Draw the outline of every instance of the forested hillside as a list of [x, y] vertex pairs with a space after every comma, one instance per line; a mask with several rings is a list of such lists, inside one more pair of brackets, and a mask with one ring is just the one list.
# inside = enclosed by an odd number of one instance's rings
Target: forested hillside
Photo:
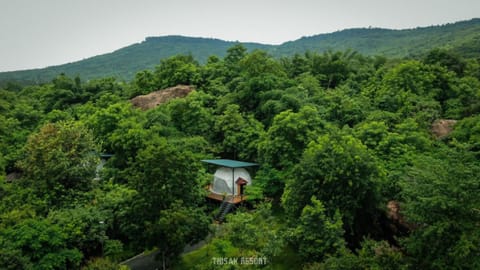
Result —
[[[210, 56], [203, 65], [187, 54], [165, 58], [152, 70], [138, 71], [130, 83], [121, 82], [109, 77], [92, 80], [58, 74], [50, 83], [22, 87], [10, 85], [0, 91], [0, 269], [119, 269], [118, 263], [145, 250], [157, 252], [158, 268], [176, 269], [480, 269], [480, 64], [478, 59], [463, 57], [449, 50], [433, 49], [414, 60], [373, 57], [352, 51], [309, 52], [279, 59], [262, 50], [249, 51], [238, 43], [229, 48], [224, 57]], [[212, 222], [220, 203], [207, 202], [205, 186], [212, 180], [212, 172], [200, 159], [229, 158], [258, 163], [252, 186], [247, 188], [248, 201], [229, 215], [221, 226]], [[186, 97], [174, 99], [146, 111], [131, 105], [130, 98], [180, 84], [196, 87]], [[454, 120], [453, 130], [439, 137], [432, 133], [432, 124], [441, 119]], [[211, 236], [201, 249], [182, 255], [183, 248], [207, 237]], [[244, 265], [224, 264], [224, 259], [246, 258], [258, 264]], [[99, 170], [100, 159], [110, 157]]]
[[[403, 57], [417, 58], [434, 48], [444, 48], [466, 57], [480, 57], [480, 19], [472, 19], [472, 20], [443, 25], [402, 30], [394, 30], [373, 28], [349, 29], [327, 34], [322, 34], [310, 37], [305, 37], [278, 45], [270, 45], [251, 43], [242, 43], [250, 51], [256, 49], [263, 49], [275, 57], [279, 58], [292, 56], [297, 53], [302, 54], [308, 51], [318, 53], [322, 53], [329, 50], [336, 51], [354, 50], [368, 56]], [[209, 56], [215, 55], [221, 58], [226, 55], [226, 49], [237, 43], [214, 39], [196, 38], [177, 36], [166, 36], [164, 37], [149, 37], [143, 42], [125, 47], [111, 53], [97, 56], [80, 61], [41, 69], [0, 73], [0, 85], [4, 86], [10, 81], [27, 84], [48, 82], [60, 73], [73, 77], [78, 75], [84, 80], [107, 77], [114, 77], [118, 80], [131, 81], [138, 70], [153, 69], [163, 59], [179, 54], [190, 54], [203, 65]]]
[[[86, 80], [95, 78], [114, 77], [119, 80], [125, 80], [130, 81], [139, 70], [152, 69], [159, 64], [160, 60], [179, 54], [191, 54], [198, 61], [204, 64], [209, 56], [214, 55], [221, 57], [225, 55], [227, 49], [237, 43], [214, 39], [185, 37], [181, 36], [166, 36], [164, 37], [147, 37], [143, 42], [131, 45], [113, 52], [93, 57], [76, 62], [40, 69], [0, 73], [0, 85], [4, 85], [9, 81], [13, 81], [23, 83], [41, 83], [49, 81], [59, 74], [63, 73], [70, 76], [80, 76]], [[270, 45], [266, 45], [251, 43], [244, 44], [249, 50], [266, 48]]]
[[449, 49], [464, 56], [471, 57], [479, 57], [480, 31], [480, 19], [473, 19], [471, 20], [438, 26], [420, 27], [413, 29], [395, 30], [376, 28], [366, 28], [350, 29], [339, 31], [329, 34], [325, 34], [309, 37], [305, 37], [295, 41], [285, 43], [276, 49], [277, 53], [281, 55], [291, 55], [292, 53], [310, 51], [322, 52], [328, 50], [345, 50], [352, 49], [367, 55], [381, 55], [389, 57], [418, 57], [434, 48], [440, 48]]

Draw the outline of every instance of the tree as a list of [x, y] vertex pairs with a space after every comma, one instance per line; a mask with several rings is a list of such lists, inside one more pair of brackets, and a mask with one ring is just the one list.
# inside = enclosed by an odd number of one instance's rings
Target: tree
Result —
[[235, 213], [230, 214], [226, 216], [227, 221], [215, 230], [214, 236], [203, 249], [208, 251], [206, 255], [194, 265], [187, 265], [189, 269], [230, 269], [230, 265], [224, 265], [224, 268], [220, 265], [212, 264], [212, 259], [228, 257], [233, 258], [239, 258], [238, 263], [239, 265], [243, 259], [256, 258], [260, 259], [259, 263], [255, 265], [250, 265], [244, 264], [241, 268], [252, 269], [256, 269], [264, 265], [277, 265], [285, 259], [285, 251], [287, 243], [284, 235], [286, 230], [285, 226], [273, 215], [270, 203], [262, 203], [255, 206], [255, 211], [247, 211], [243, 208], [237, 209]]
[[309, 144], [297, 166], [295, 166], [283, 194], [282, 203], [291, 220], [294, 220], [301, 216], [302, 209], [309, 204], [312, 196], [314, 196], [324, 203], [327, 216], [333, 216], [336, 210], [340, 210], [348, 237], [354, 237], [348, 241], [357, 245], [360, 241], [362, 236], [372, 230], [372, 220], [375, 215], [377, 200], [377, 188], [376, 183], [383, 173], [365, 146], [357, 139], [349, 135], [335, 133], [321, 136]]
[[132, 107], [131, 103], [123, 102], [119, 102], [110, 105], [105, 108], [93, 108], [92, 112], [87, 112], [82, 119], [85, 124], [93, 133], [97, 144], [99, 144], [103, 152], [108, 153], [115, 153], [114, 162], [119, 168], [124, 168], [127, 158], [134, 156], [135, 152], [143, 142], [143, 137], [138, 134], [144, 135], [146, 132], [143, 127], [144, 123], [146, 122], [145, 115]]
[[346, 86], [340, 86], [334, 91], [327, 91], [312, 98], [320, 107], [321, 114], [324, 119], [337, 124], [340, 128], [346, 125], [352, 127], [362, 121], [369, 109], [369, 102], [360, 96], [355, 96], [351, 93], [349, 93], [350, 89]]
[[472, 77], [463, 77], [465, 78], [458, 79], [453, 86], [453, 93], [449, 99], [445, 101], [444, 109], [445, 113], [444, 112], [445, 117], [453, 119], [460, 119], [466, 117], [472, 116], [480, 112], [480, 81]]
[[187, 244], [192, 245], [205, 238], [209, 232], [209, 228], [210, 220], [201, 209], [197, 208], [187, 207], [180, 202], [182, 201], [176, 201], [171, 206], [171, 208], [160, 211], [158, 220], [147, 225], [148, 247], [159, 247], [159, 253], [156, 257], [162, 261], [163, 269], [169, 269], [171, 265], [181, 253]]
[[241, 72], [235, 85], [233, 81], [230, 83], [234, 91], [233, 97], [235, 102], [240, 105], [241, 109], [245, 112], [256, 112], [261, 101], [261, 94], [268, 91], [275, 89], [285, 83], [287, 78], [286, 74], [279, 63], [263, 51], [256, 50], [242, 58], [238, 65], [240, 66]]
[[155, 78], [153, 73], [152, 72], [148, 70], [144, 70], [136, 73], [135, 78], [133, 82], [133, 90], [131, 94], [130, 92], [130, 97], [133, 97], [138, 95], [150, 93], [150, 92], [154, 91], [157, 86], [155, 82]]
[[99, 103], [104, 103], [106, 100], [110, 104], [120, 101], [118, 99], [119, 96], [125, 96], [125, 89], [124, 84], [117, 82], [115, 77], [107, 77], [105, 78], [93, 79], [88, 81], [82, 85], [84, 98], [83, 99], [84, 102], [88, 101], [94, 101], [98, 104], [99, 99], [103, 96], [108, 96], [108, 99], [102, 101]]
[[353, 51], [337, 52], [328, 51], [320, 55], [316, 54], [306, 55], [310, 57], [312, 74], [317, 76], [323, 87], [327, 88], [335, 88], [341, 83], [347, 79], [354, 70], [353, 68], [355, 67], [354, 61], [357, 56], [357, 53]]
[[369, 148], [374, 149], [381, 143], [388, 134], [388, 129], [387, 125], [383, 122], [377, 121], [365, 121], [355, 126], [354, 131], [355, 136], [361, 140], [363, 144]]
[[262, 163], [271, 164], [272, 167], [279, 169], [290, 167], [298, 162], [307, 144], [320, 134], [322, 130], [326, 128], [324, 121], [319, 117], [319, 113], [315, 107], [307, 105], [301, 108], [298, 113], [288, 110], [278, 114], [274, 119], [272, 124], [258, 146], [258, 150]]
[[208, 135], [213, 125], [214, 125], [213, 110], [210, 105], [214, 99], [211, 95], [200, 92], [194, 91], [185, 98], [172, 100], [167, 104], [168, 108], [167, 111], [170, 115], [170, 118], [175, 120], [173, 124], [179, 131], [189, 136], [204, 136], [208, 139], [210, 139]]
[[43, 86], [42, 100], [45, 102], [45, 109], [47, 112], [54, 109], [65, 109], [71, 105], [82, 101], [84, 97], [84, 92], [81, 86], [80, 78], [71, 79], [63, 73], [58, 76], [52, 80], [52, 84]]
[[369, 239], [367, 239], [362, 242], [361, 248], [354, 253], [344, 248], [338, 255], [326, 258], [323, 262], [311, 264], [304, 268], [304, 270], [355, 270], [359, 269], [390, 270], [402, 270], [411, 269], [407, 261], [406, 257], [403, 256], [401, 252], [392, 247], [386, 241], [376, 241]]
[[332, 218], [328, 217], [325, 212], [325, 208], [322, 203], [313, 196], [311, 199], [311, 204], [306, 205], [303, 209], [299, 221], [298, 225], [294, 227], [290, 233], [290, 238], [294, 245], [305, 262], [321, 261], [326, 257], [338, 255], [339, 251], [345, 247], [345, 243], [343, 237], [344, 232], [340, 213], [337, 211]]
[[[94, 212], [96, 215], [87, 219], [89, 223], [93, 223], [96, 234], [83, 238], [100, 240], [89, 242], [95, 244], [101, 243], [102, 254], [107, 256], [111, 259], [116, 260], [118, 255], [118, 251], [122, 251], [122, 246], [118, 244], [116, 249], [110, 249], [109, 244], [118, 239], [122, 241], [120, 244], [128, 245], [138, 238], [138, 233], [141, 221], [131, 222], [137, 218], [135, 205], [139, 192], [125, 185], [111, 183], [113, 181], [103, 182], [100, 189], [94, 189], [94, 200], [96, 208]], [[127, 246], [126, 250], [141, 250], [144, 246], [134, 246], [136, 247]], [[105, 239], [104, 231], [108, 239]]]
[[52, 224], [54, 224], [61, 228], [66, 237], [65, 238], [66, 246], [77, 249], [82, 253], [85, 258], [104, 255], [104, 250], [105, 244], [108, 240], [106, 232], [112, 221], [106, 214], [99, 209], [91, 206], [85, 207], [76, 206], [75, 208], [65, 209], [50, 211], [47, 217], [48, 221]]
[[226, 83], [230, 81], [234, 78], [238, 76], [240, 72], [240, 69], [239, 62], [245, 57], [247, 50], [243, 45], [239, 43], [227, 49], [227, 54], [224, 58], [224, 61], [226, 69], [226, 74], [224, 83]]
[[90, 131], [80, 124], [72, 122], [60, 122], [53, 124], [47, 124], [41, 128], [39, 132], [30, 136], [25, 148], [26, 155], [25, 158], [19, 161], [18, 165], [23, 170], [26, 183], [34, 188], [39, 195], [47, 200], [51, 206], [57, 206], [67, 203], [71, 199], [73, 195], [89, 190], [95, 174], [95, 169], [98, 162], [97, 149]]
[[402, 241], [407, 251], [412, 257], [415, 268], [420, 269], [476, 269], [480, 267], [480, 260], [478, 256], [480, 249], [480, 234], [478, 227], [480, 220], [479, 208], [480, 200], [477, 195], [480, 191], [479, 181], [480, 177], [480, 167], [471, 154], [453, 149], [442, 148], [433, 156], [421, 155], [417, 156], [402, 182], [404, 203], [403, 207], [405, 215], [408, 221], [415, 226], [411, 235]]
[[157, 88], [161, 89], [174, 86], [181, 84], [188, 85], [196, 85], [200, 80], [200, 75], [198, 67], [198, 63], [195, 61], [191, 55], [178, 55], [165, 59], [161, 60], [161, 63], [155, 69], [154, 74]]
[[15, 225], [4, 230], [0, 230], [0, 262], [2, 266], [8, 269], [79, 269], [83, 254], [75, 248], [71, 248], [67, 246], [67, 235], [63, 232], [59, 226], [52, 224], [44, 219], [36, 218], [34, 219], [27, 219]]
[[257, 145], [264, 132], [263, 129], [263, 125], [255, 119], [252, 115], [241, 114], [239, 106], [235, 104], [230, 104], [226, 109], [222, 115], [216, 118], [215, 127], [214, 128], [218, 135], [214, 137], [218, 138], [221, 146], [222, 152], [227, 153], [235, 159], [238, 158], [246, 160], [256, 160]]
[[133, 211], [128, 214], [132, 224], [128, 228], [130, 234], [135, 236], [134, 242], [139, 245], [143, 245], [147, 241], [150, 236], [145, 232], [145, 227], [147, 223], [151, 224], [158, 221], [160, 211], [168, 209], [173, 209], [173, 204], [177, 201], [182, 201], [185, 207], [198, 207], [203, 197], [203, 189], [199, 186], [202, 179], [200, 174], [201, 170], [200, 159], [187, 149], [183, 148], [182, 144], [171, 144], [165, 138], [153, 137], [136, 155], [134, 161], [128, 164], [129, 165], [122, 175], [127, 180], [130, 187], [136, 190], [137, 195], [132, 206]]
[[271, 125], [275, 116], [281, 112], [285, 111], [290, 110], [294, 112], [298, 112], [300, 108], [304, 105], [307, 100], [308, 96], [308, 90], [304, 89], [304, 88], [300, 86], [298, 87], [293, 87], [283, 90], [272, 90], [265, 92], [263, 92], [260, 96], [261, 101], [257, 110], [257, 115], [262, 122], [267, 126]]
[[480, 157], [480, 114], [475, 116], [469, 117], [463, 119], [456, 124], [453, 131], [450, 136], [451, 136], [452, 140], [450, 144], [473, 153], [478, 157]]
[[467, 63], [458, 55], [455, 52], [437, 48], [432, 50], [424, 57], [423, 62], [426, 64], [432, 65], [436, 64], [445, 67], [449, 70], [455, 72], [458, 76], [463, 76]]
[[290, 78], [294, 78], [298, 76], [311, 70], [310, 67], [308, 59], [303, 55], [297, 53], [292, 56], [293, 57], [287, 58], [282, 58], [282, 63]]

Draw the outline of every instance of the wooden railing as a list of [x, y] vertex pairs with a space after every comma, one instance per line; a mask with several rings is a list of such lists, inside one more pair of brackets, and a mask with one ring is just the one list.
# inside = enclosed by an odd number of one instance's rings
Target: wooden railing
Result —
[[226, 200], [232, 203], [236, 204], [241, 202], [245, 200], [247, 196], [243, 195], [243, 196], [238, 195], [224, 194], [220, 194], [212, 192], [211, 185], [207, 186], [207, 188], [209, 192], [207, 196], [208, 198], [213, 199], [219, 201], [223, 201], [226, 197]]

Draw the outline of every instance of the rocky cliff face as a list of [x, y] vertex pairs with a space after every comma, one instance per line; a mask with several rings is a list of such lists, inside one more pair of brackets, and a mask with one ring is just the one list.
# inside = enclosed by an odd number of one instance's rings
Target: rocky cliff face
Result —
[[167, 102], [172, 99], [177, 98], [181, 98], [185, 97], [194, 90], [193, 86], [183, 85], [178, 85], [173, 87], [172, 87], [152, 92], [146, 95], [141, 95], [134, 98], [130, 100], [133, 105], [134, 106], [143, 110], [146, 110], [154, 108], [159, 105]]

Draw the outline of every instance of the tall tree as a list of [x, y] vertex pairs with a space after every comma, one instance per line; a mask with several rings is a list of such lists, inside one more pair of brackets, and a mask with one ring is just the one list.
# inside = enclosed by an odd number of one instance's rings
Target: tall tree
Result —
[[215, 130], [219, 136], [216, 136], [220, 141], [223, 152], [227, 153], [234, 159], [238, 158], [248, 160], [256, 160], [257, 145], [264, 132], [263, 129], [263, 125], [259, 122], [251, 115], [245, 115], [244, 113], [240, 113], [239, 105], [233, 104], [232, 105], [228, 105], [223, 114], [216, 119]]
[[91, 132], [79, 123], [67, 122], [60, 122], [53, 124], [47, 124], [41, 128], [39, 132], [30, 136], [27, 144], [25, 147], [26, 155], [24, 159], [20, 160], [18, 164], [24, 173], [24, 177], [29, 185], [33, 187], [41, 197], [43, 197], [53, 206], [69, 202], [64, 200], [72, 197], [72, 195], [89, 190], [91, 186], [91, 182], [95, 175], [95, 171], [99, 158], [97, 153], [98, 149], [94, 142]]
[[382, 174], [375, 160], [360, 141], [350, 135], [334, 134], [328, 134], [319, 137], [308, 145], [299, 163], [294, 169], [283, 194], [283, 205], [292, 220], [301, 216], [302, 209], [310, 202], [311, 197], [315, 196], [324, 203], [327, 215], [332, 216], [338, 208], [343, 216], [347, 236], [354, 236], [349, 241], [358, 244], [363, 236], [369, 232], [377, 205], [377, 192], [376, 181]]
[[408, 221], [415, 226], [412, 233], [404, 242], [407, 253], [413, 257], [415, 268], [420, 269], [476, 269], [480, 267], [480, 259], [478, 255], [480, 251], [480, 232], [478, 227], [480, 223], [480, 215], [479, 211], [480, 200], [478, 194], [480, 190], [480, 167], [474, 158], [468, 153], [451, 149], [441, 149], [438, 154], [432, 156], [418, 155], [402, 182], [404, 202], [404, 212]]
[[198, 64], [191, 55], [176, 55], [178, 56], [173, 56], [167, 59], [162, 60], [160, 64], [155, 69], [154, 76], [155, 74], [156, 87], [161, 89], [174, 86], [179, 84], [190, 85], [196, 85], [200, 80], [200, 75], [199, 71]]
[[156, 259], [161, 260], [163, 269], [169, 269], [181, 253], [187, 244], [194, 244], [208, 236], [210, 220], [200, 208], [187, 207], [180, 202], [174, 202], [171, 207], [160, 211], [158, 220], [147, 225], [146, 233], [148, 234], [148, 247], [156, 247], [160, 249]]
[[80, 265], [83, 255], [77, 248], [69, 248], [67, 244], [67, 236], [58, 225], [52, 224], [45, 219], [36, 218], [34, 219], [27, 219], [15, 225], [4, 230], [0, 230], [0, 262], [3, 269], [78, 269]]
[[264, 138], [258, 146], [259, 155], [261, 158], [262, 162], [269, 164], [275, 168], [281, 169], [288, 168], [298, 162], [307, 144], [315, 138], [326, 126], [325, 122], [320, 118], [318, 110], [314, 107], [308, 105], [301, 108], [298, 113], [293, 112], [289, 110], [282, 112], [275, 116], [273, 123], [268, 130]]
[[294, 227], [290, 234], [290, 237], [294, 245], [305, 262], [321, 261], [325, 258], [337, 255], [345, 246], [345, 242], [343, 238], [344, 231], [340, 213], [337, 211], [332, 218], [331, 218], [325, 214], [325, 208], [322, 203], [313, 196], [311, 197], [311, 203], [304, 207], [301, 214], [298, 225]]

